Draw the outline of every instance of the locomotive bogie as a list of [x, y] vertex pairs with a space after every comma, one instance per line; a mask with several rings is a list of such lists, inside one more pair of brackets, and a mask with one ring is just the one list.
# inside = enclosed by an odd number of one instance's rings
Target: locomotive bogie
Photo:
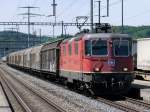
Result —
[[129, 73], [130, 74], [126, 73], [105, 73], [103, 74], [94, 74], [93, 77], [93, 90], [98, 93], [108, 94], [112, 93], [113, 94], [122, 94], [127, 92], [130, 88], [131, 83], [133, 80], [133, 75]]

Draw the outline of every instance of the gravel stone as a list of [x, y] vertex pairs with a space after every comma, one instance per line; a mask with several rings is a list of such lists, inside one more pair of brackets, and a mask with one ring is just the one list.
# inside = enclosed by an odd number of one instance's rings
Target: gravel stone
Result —
[[73, 92], [62, 87], [60, 87], [50, 82], [47, 82], [32, 76], [28, 75], [27, 74], [17, 70], [11, 68], [6, 65], [3, 65], [3, 68], [8, 69], [6, 70], [12, 74], [12, 75], [16, 77], [20, 80], [22, 80], [26, 81], [26, 82], [31, 84], [33, 87], [41, 92], [42, 92], [42, 94], [46, 96], [53, 101], [58, 105], [62, 107], [69, 112], [123, 112], [120, 110], [115, 108], [108, 105], [95, 100], [77, 93]]

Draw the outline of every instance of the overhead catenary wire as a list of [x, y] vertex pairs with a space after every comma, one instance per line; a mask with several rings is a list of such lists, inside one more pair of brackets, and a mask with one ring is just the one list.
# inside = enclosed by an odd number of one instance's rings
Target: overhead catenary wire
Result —
[[[81, 7], [79, 4], [77, 8], [76, 6], [76, 9], [79, 10], [79, 7], [82, 8], [82, 11], [85, 7], [89, 7], [91, 5], [87, 4], [88, 3], [84, 1], [88, 1], [86, 0], [82, 0], [83, 3], [80, 4], [85, 4]], [[75, 16], [69, 20], [71, 20], [71, 22], [74, 22], [76, 20], [76, 16]], [[82, 16], [86, 16], [84, 15], [79, 15]], [[79, 16], [78, 14], [77, 16]], [[94, 6], [94, 8], [95, 8], [95, 7]], [[69, 14], [69, 16], [70, 16], [70, 15]], [[88, 5], [89, 5], [89, 6], [88, 6]]]
[[[67, 14], [67, 15], [71, 15], [72, 14], [71, 11], [73, 11], [69, 9], [71, 8], [72, 10], [72, 7], [77, 9], [77, 10], [81, 10], [77, 8], [76, 7], [76, 4], [78, 4], [79, 0], [75, 0], [77, 1], [71, 1], [68, 3], [73, 5], [71, 7], [67, 7], [63, 10], [58, 12], [60, 15], [68, 13]], [[131, 21], [135, 18], [136, 20], [136, 17], [147, 14], [148, 12], [149, 14], [149, 10], [148, 10], [141, 12], [139, 14], [139, 11], [136, 15], [134, 12], [135, 15], [127, 17], [124, 18], [125, 21]], [[121, 3], [121, 0], [113, 0], [115, 1], [111, 1], [110, 6], [111, 7], [112, 7]], [[39, 3], [40, 0], [32, 0], [33, 4], [37, 4], [38, 3], [39, 5], [40, 1]], [[80, 7], [84, 10], [83, 8], [84, 7], [86, 7], [88, 5], [86, 3], [88, 2], [86, 2], [83, 6], [83, 7], [81, 7], [81, 5], [78, 5], [77, 7], [81, 8]], [[119, 18], [115, 17], [116, 19], [112, 20], [115, 21], [116, 21], [117, 18], [118, 21], [120, 21], [120, 16], [118, 17]], [[65, 18], [66, 16], [68, 21], [69, 20], [70, 21], [71, 16], [68, 16], [68, 18], [65, 14]], [[75, 21], [75, 18], [77, 17], [73, 17], [71, 21]], [[106, 8], [106, 6], [104, 6], [101, 8], [102, 10]], [[31, 5], [32, 4], [30, 0], [25, 0], [24, 2], [28, 3], [25, 1], [30, 1]], [[65, 0], [60, 0], [60, 3], [63, 1]], [[18, 4], [21, 3], [21, 2], [18, 2]], [[83, 1], [85, 0], [81, 0], [79, 1]], [[104, 1], [106, 0], [102, 0], [102, 2]], [[21, 0], [22, 1], [23, 3], [23, 0]], [[128, 0], [123, 0], [126, 1]], [[97, 8], [96, 6], [95, 8]], [[66, 13], [65, 11], [66, 9]]]
[[27, 9], [27, 13], [23, 13], [19, 15], [24, 15], [28, 17], [28, 47], [30, 47], [30, 23], [31, 21], [30, 20], [31, 16], [40, 16], [40, 14], [37, 14], [31, 13], [31, 9], [34, 9], [39, 7], [29, 6], [24, 6], [26, 7], [21, 7], [19, 8]]
[[73, 8], [74, 4], [75, 6], [79, 0], [74, 1], [74, 0], [69, 4], [67, 5], [65, 9], [58, 14], [58, 16], [60, 16], [67, 12], [68, 11], [72, 8]]
[[[126, 21], [131, 21], [136, 18], [142, 15], [144, 15], [148, 13], [150, 13], [150, 9], [146, 10], [145, 10], [132, 16], [126, 17], [123, 19]], [[118, 19], [113, 22], [118, 22], [120, 20]], [[116, 18], [118, 18], [117, 16]]]
[[[90, 17], [90, 13], [89, 11], [86, 15], [85, 13], [85, 16]], [[74, 17], [70, 20], [73, 22], [74, 21], [76, 17]], [[110, 4], [110, 7], [116, 3], [116, 2], [114, 2]], [[93, 6], [94, 10], [93, 8], [94, 11], [96, 8], [94, 3], [94, 8]], [[100, 9], [104, 9], [108, 7], [103, 7]], [[117, 1], [117, 3], [120, 3], [120, 1], [121, 0]], [[84, 4], [84, 6], [85, 6], [85, 5]]]
[[[110, 3], [109, 7], [111, 7], [117, 5], [121, 3], [121, 0], [116, 0], [118, 1], [112, 2]], [[107, 6], [104, 6], [100, 9], [102, 10], [107, 8]], [[88, 17], [90, 17], [90, 13], [89, 12], [85, 15]], [[95, 6], [93, 10], [95, 10], [96, 7]], [[128, 0], [123, 0], [126, 1]], [[95, 16], [97, 16], [96, 14]], [[74, 16], [73, 18], [75, 18]]]

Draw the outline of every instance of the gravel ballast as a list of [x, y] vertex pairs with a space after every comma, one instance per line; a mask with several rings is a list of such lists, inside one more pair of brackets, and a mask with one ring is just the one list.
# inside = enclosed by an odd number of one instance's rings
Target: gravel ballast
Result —
[[71, 112], [123, 112], [120, 110], [115, 108], [100, 102], [82, 95], [79, 94], [68, 90], [62, 87], [60, 87], [52, 83], [44, 81], [35, 77], [34, 77], [22, 72], [11, 68], [6, 65], [1, 65], [1, 67], [8, 71], [11, 75], [15, 76], [17, 79], [25, 81], [35, 88], [35, 89], [39, 90], [42, 94], [46, 95], [47, 97], [53, 101], [58, 105], [64, 108], [66, 111]]

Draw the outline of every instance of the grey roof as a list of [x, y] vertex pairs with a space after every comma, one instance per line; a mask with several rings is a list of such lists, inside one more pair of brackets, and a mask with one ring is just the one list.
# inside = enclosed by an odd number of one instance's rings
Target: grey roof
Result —
[[97, 38], [107, 38], [105, 39], [110, 38], [129, 38], [131, 37], [127, 34], [111, 33], [96, 33], [92, 34], [87, 34], [81, 35], [77, 37], [69, 38], [64, 40], [63, 43], [70, 42], [73, 40], [78, 40], [82, 39], [82, 38], [86, 40], [86, 39]]
[[86, 38], [111, 38], [109, 37], [114, 38], [121, 38], [119, 37], [123, 38], [127, 38], [131, 37], [127, 34], [111, 33], [97, 33], [95, 34], [88, 34], [85, 36], [83, 37]]

